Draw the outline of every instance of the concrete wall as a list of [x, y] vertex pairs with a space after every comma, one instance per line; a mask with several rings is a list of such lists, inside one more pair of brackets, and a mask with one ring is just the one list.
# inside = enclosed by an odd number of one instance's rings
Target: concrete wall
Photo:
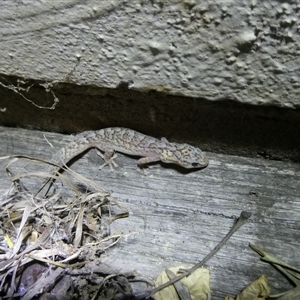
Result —
[[0, 74], [10, 75], [49, 82], [57, 81], [114, 88], [122, 84], [139, 91], [157, 90], [170, 94], [205, 98], [209, 100], [219, 100], [226, 99], [252, 104], [294, 108], [300, 105], [299, 95], [300, 57], [299, 19], [300, 3], [288, 1], [229, 1], [198, 1], [194, 0], [144, 1], [77, 1], [73, 0], [57, 1], [2, 1], [0, 12], [1, 37], [0, 42]]

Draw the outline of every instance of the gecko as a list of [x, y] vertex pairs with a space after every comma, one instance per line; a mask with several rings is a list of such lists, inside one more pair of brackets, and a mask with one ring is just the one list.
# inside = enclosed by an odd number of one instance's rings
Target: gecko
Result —
[[[57, 166], [51, 165], [48, 170], [49, 173], [53, 174], [59, 171], [61, 168], [78, 155], [91, 148], [96, 148], [100, 156], [104, 159], [104, 163], [100, 167], [100, 169], [108, 164], [112, 170], [117, 164], [113, 161], [117, 157], [115, 152], [119, 152], [124, 154], [141, 157], [137, 162], [138, 167], [142, 167], [150, 163], [160, 161], [166, 163], [176, 164], [188, 169], [199, 168], [203, 168], [207, 166], [209, 162], [205, 154], [198, 148], [185, 143], [178, 143], [170, 142], [165, 138], [158, 139], [138, 132], [131, 129], [118, 127], [111, 127], [102, 129], [95, 131], [85, 131], [74, 136], [72, 141], [62, 148], [51, 158], [51, 163]], [[100, 155], [102, 151], [104, 154]]]

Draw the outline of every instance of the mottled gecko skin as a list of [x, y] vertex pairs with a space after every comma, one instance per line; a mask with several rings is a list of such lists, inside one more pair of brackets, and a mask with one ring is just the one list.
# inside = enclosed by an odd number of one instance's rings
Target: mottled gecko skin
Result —
[[[159, 161], [176, 164], [188, 169], [195, 168], [203, 168], [208, 165], [208, 161], [205, 155], [199, 148], [186, 144], [173, 143], [169, 142], [165, 138], [157, 139], [143, 134], [130, 129], [117, 127], [115, 128], [107, 128], [96, 131], [86, 131], [76, 135], [73, 140], [54, 155], [51, 161], [61, 167], [66, 164], [72, 159], [86, 150], [94, 147], [104, 152], [104, 157], [105, 162], [101, 167], [114, 164], [115, 151], [130, 155], [143, 157], [138, 160], [137, 165], [141, 167], [146, 164]], [[52, 166], [51, 173], [55, 173], [58, 169]]]

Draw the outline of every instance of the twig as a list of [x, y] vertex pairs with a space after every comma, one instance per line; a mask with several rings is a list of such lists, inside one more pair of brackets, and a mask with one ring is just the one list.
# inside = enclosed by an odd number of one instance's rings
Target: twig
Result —
[[252, 213], [246, 211], [242, 211], [239, 218], [238, 218], [236, 222], [231, 229], [218, 245], [201, 261], [190, 269], [186, 270], [180, 275], [161, 285], [149, 291], [143, 292], [143, 295], [139, 295], [134, 299], [138, 300], [143, 299], [148, 299], [154, 295], [154, 294], [163, 289], [171, 285], [187, 276], [188, 276], [196, 270], [201, 267], [219, 251], [224, 245], [231, 236], [251, 217]]

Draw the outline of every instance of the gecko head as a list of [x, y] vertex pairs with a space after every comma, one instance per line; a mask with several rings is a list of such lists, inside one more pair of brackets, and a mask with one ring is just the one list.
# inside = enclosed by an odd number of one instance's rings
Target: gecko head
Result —
[[170, 147], [168, 149], [164, 149], [161, 154], [161, 161], [167, 163], [171, 163], [176, 164], [188, 169], [199, 168], [203, 168], [207, 166], [209, 162], [207, 158], [203, 152], [199, 148], [186, 144], [169, 143]]

